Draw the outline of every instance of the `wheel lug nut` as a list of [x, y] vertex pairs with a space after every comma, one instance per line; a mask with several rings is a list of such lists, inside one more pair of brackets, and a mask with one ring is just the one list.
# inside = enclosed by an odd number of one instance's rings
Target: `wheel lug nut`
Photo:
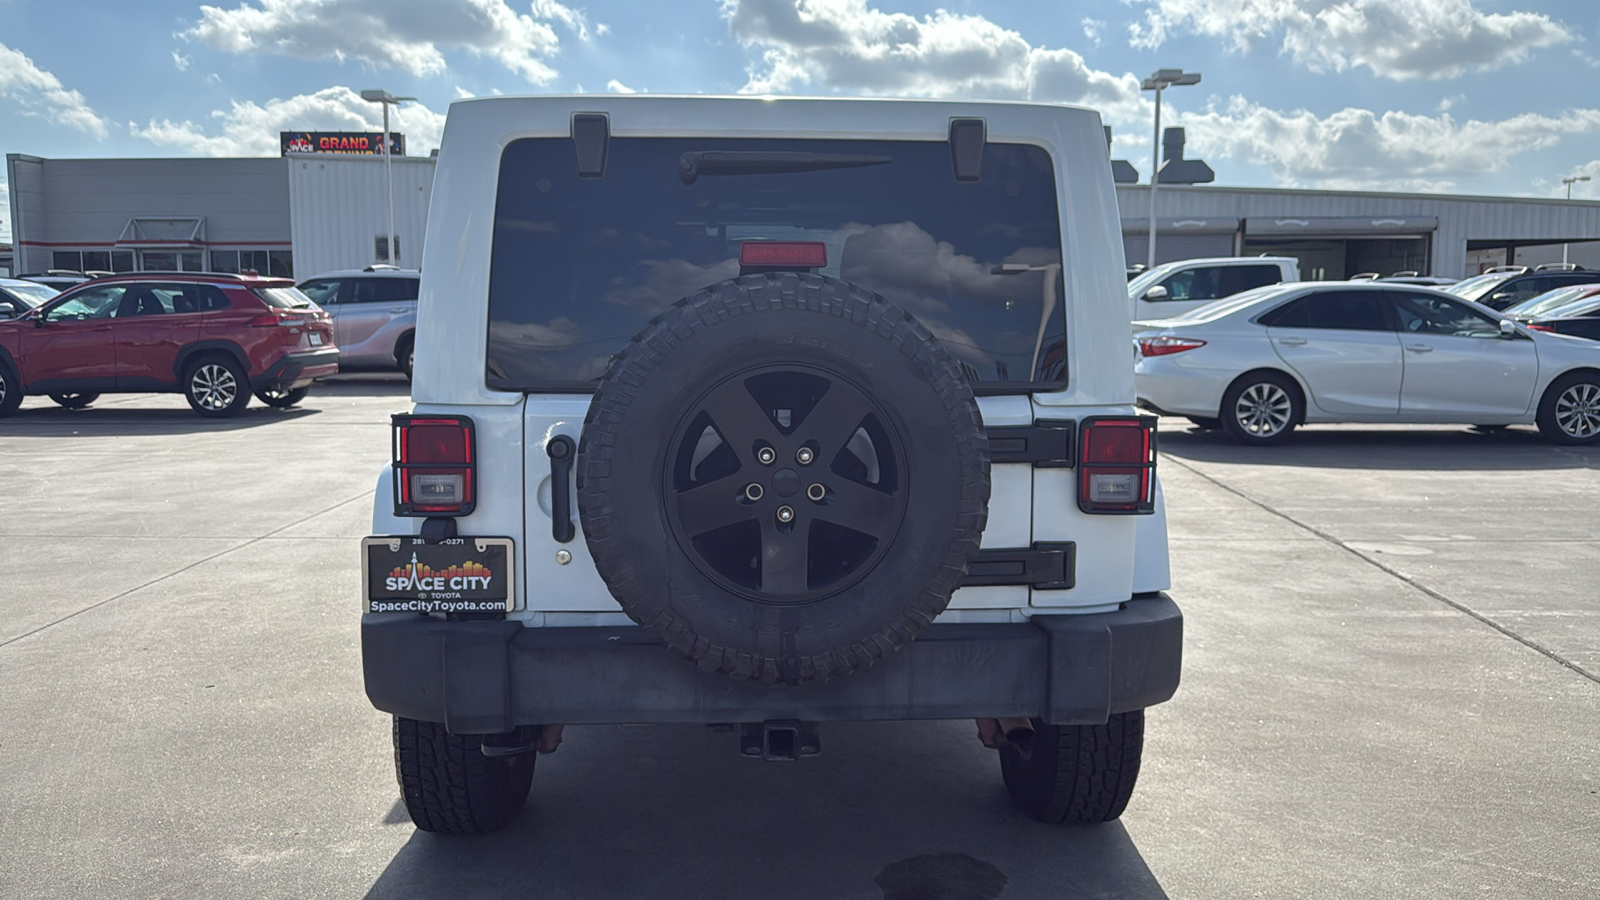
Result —
[[791, 506], [781, 506], [776, 513], [777, 520], [781, 523], [788, 523], [794, 520], [795, 514]]
[[775, 462], [776, 454], [773, 448], [769, 447], [761, 447], [757, 452], [757, 459], [763, 465], [771, 465]]
[[798, 449], [796, 456], [798, 463], [802, 465], [808, 465], [812, 463], [814, 459], [814, 451], [808, 447], [802, 447]]
[[826, 488], [819, 483], [813, 483], [807, 489], [806, 496], [814, 502], [819, 502], [825, 498], [826, 494]]
[[759, 501], [764, 494], [764, 490], [760, 484], [752, 482], [744, 489], [743, 494], [748, 501]]

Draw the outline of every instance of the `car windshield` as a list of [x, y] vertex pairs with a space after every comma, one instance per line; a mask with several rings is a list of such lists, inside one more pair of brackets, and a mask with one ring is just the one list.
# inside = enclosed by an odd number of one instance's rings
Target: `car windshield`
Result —
[[292, 287], [269, 287], [255, 289], [255, 293], [271, 307], [282, 309], [298, 309], [309, 308], [313, 306], [312, 302], [306, 295], [296, 288]]
[[1141, 296], [1151, 286], [1155, 284], [1171, 272], [1173, 268], [1173, 264], [1166, 264], [1150, 269], [1128, 282], [1127, 286], [1129, 297], [1134, 298]]
[[986, 144], [981, 181], [962, 184], [952, 175], [949, 143], [935, 141], [659, 138], [612, 138], [603, 178], [579, 177], [570, 139], [528, 138], [511, 142], [502, 156], [491, 260], [486, 384], [494, 390], [592, 392], [613, 354], [654, 317], [700, 289], [766, 269], [741, 262], [741, 254], [755, 242], [783, 242], [821, 258], [799, 266], [877, 292], [918, 319], [950, 351], [978, 393], [1060, 388], [1066, 373], [1061, 242], [1055, 174], [1049, 152], [1030, 144]]
[[1492, 273], [1472, 277], [1442, 289], [1446, 292], [1467, 300], [1478, 301], [1487, 296], [1494, 288], [1516, 276], [1517, 273]]
[[1547, 314], [1552, 310], [1582, 298], [1596, 289], [1596, 285], [1580, 285], [1559, 288], [1534, 297], [1506, 309], [1504, 315], [1520, 318]]
[[1284, 293], [1287, 289], [1284, 285], [1276, 284], [1250, 290], [1201, 306], [1175, 318], [1172, 320], [1189, 323], [1215, 321], [1271, 297]]
[[30, 307], [37, 307], [60, 293], [57, 289], [42, 284], [28, 283], [15, 283], [4, 285], [4, 291]]
[[1540, 318], [1560, 318], [1586, 316], [1591, 316], [1600, 311], [1600, 294], [1592, 294], [1581, 298], [1570, 300], [1565, 304], [1545, 310], [1540, 313]]

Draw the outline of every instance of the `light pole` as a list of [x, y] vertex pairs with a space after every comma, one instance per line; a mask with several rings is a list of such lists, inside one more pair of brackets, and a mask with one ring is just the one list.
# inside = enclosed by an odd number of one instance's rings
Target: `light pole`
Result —
[[1159, 69], [1142, 82], [1141, 89], [1155, 91], [1154, 137], [1152, 155], [1152, 170], [1150, 178], [1150, 192], [1147, 270], [1156, 265], [1156, 196], [1159, 179], [1161, 130], [1161, 95], [1165, 87], [1175, 85], [1191, 85], [1200, 83], [1201, 73], [1186, 73], [1179, 69]]
[[363, 90], [360, 94], [363, 100], [382, 104], [383, 111], [382, 142], [384, 152], [386, 185], [387, 217], [387, 228], [385, 245], [389, 264], [394, 264], [398, 257], [393, 219], [394, 213], [392, 173], [392, 160], [389, 118], [390, 105], [398, 106], [401, 102], [417, 100], [413, 97], [397, 97], [384, 90]]
[[[1562, 182], [1566, 188], [1566, 199], [1570, 201], [1572, 192], [1572, 185], [1576, 182], [1587, 182], [1591, 180], [1591, 176], [1585, 175], [1583, 176], [1574, 176], [1562, 178]], [[1568, 262], [1568, 244], [1564, 242], [1562, 263], [1564, 267]]]

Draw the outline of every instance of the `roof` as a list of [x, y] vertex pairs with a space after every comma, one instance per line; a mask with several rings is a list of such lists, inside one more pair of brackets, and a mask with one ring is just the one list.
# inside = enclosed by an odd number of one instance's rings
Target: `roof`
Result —
[[298, 283], [305, 283], [309, 281], [327, 278], [375, 277], [380, 278], [389, 278], [404, 277], [415, 278], [420, 277], [420, 270], [372, 266], [362, 269], [349, 269], [329, 271], [298, 279]]

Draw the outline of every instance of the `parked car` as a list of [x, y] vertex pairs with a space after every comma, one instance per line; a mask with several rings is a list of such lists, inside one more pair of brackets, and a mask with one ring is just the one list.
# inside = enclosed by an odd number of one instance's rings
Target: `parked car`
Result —
[[525, 805], [539, 753], [554, 750], [568, 724], [734, 723], [741, 756], [791, 761], [817, 753], [826, 721], [972, 718], [1016, 806], [1042, 822], [1087, 824], [1117, 819], [1135, 789], [1147, 708], [1173, 696], [1181, 666], [1181, 614], [1171, 598], [1153, 418], [1136, 414], [1125, 334], [1115, 194], [1097, 113], [1051, 104], [591, 96], [476, 99], [450, 107], [428, 223], [427, 242], [416, 377], [423, 404], [393, 420], [393, 462], [381, 469], [372, 535], [362, 542], [362, 662], [368, 699], [393, 717], [394, 758], [404, 806], [419, 829], [462, 835], [500, 829]]
[[118, 275], [79, 285], [12, 320], [0, 321], [0, 416], [16, 411], [24, 395], [47, 395], [66, 408], [89, 406], [102, 392], [182, 392], [196, 413], [216, 418], [240, 413], [253, 393], [264, 403], [285, 408], [301, 401], [315, 379], [336, 373], [338, 366], [331, 319], [296, 290], [290, 280], [209, 274], [164, 272]]
[[58, 290], [47, 285], [20, 279], [0, 278], [0, 319], [13, 318], [47, 301], [58, 294]]
[[1533, 424], [1553, 443], [1590, 444], [1600, 439], [1600, 343], [1529, 330], [1484, 307], [1427, 289], [1379, 284], [1315, 283], [1259, 289], [1174, 320], [1142, 323], [1137, 335], [1136, 382], [1140, 405], [1159, 413], [1185, 416], [1204, 427], [1219, 427], [1244, 443], [1269, 444], [1283, 440], [1298, 424], [1325, 422], [1459, 423], [1483, 426]]
[[299, 290], [332, 315], [341, 368], [372, 367], [398, 369], [410, 378], [412, 373], [415, 324], [420, 277], [419, 271], [374, 264], [363, 269], [330, 272], [301, 281]]
[[1509, 307], [1501, 312], [1508, 317], [1524, 322], [1531, 321], [1569, 304], [1600, 293], [1600, 283], [1592, 283], [1558, 288]]
[[1300, 277], [1298, 261], [1291, 257], [1231, 257], [1193, 259], [1167, 263], [1152, 268], [1129, 281], [1127, 286], [1134, 321], [1165, 318], [1180, 315], [1219, 299], [1265, 285], [1298, 281]]
[[1594, 292], [1585, 297], [1524, 320], [1524, 324], [1531, 330], [1562, 334], [1600, 341], [1600, 287]]
[[1531, 270], [1517, 265], [1488, 272], [1443, 288], [1445, 292], [1465, 300], [1477, 302], [1494, 310], [1503, 310], [1557, 288], [1600, 282], [1600, 272], [1570, 268], [1564, 269], [1554, 266], [1542, 266]]
[[1460, 279], [1441, 276], [1428, 276], [1420, 275], [1414, 272], [1409, 273], [1401, 272], [1394, 275], [1381, 277], [1373, 280], [1381, 283], [1404, 284], [1441, 288], [1458, 283]]

